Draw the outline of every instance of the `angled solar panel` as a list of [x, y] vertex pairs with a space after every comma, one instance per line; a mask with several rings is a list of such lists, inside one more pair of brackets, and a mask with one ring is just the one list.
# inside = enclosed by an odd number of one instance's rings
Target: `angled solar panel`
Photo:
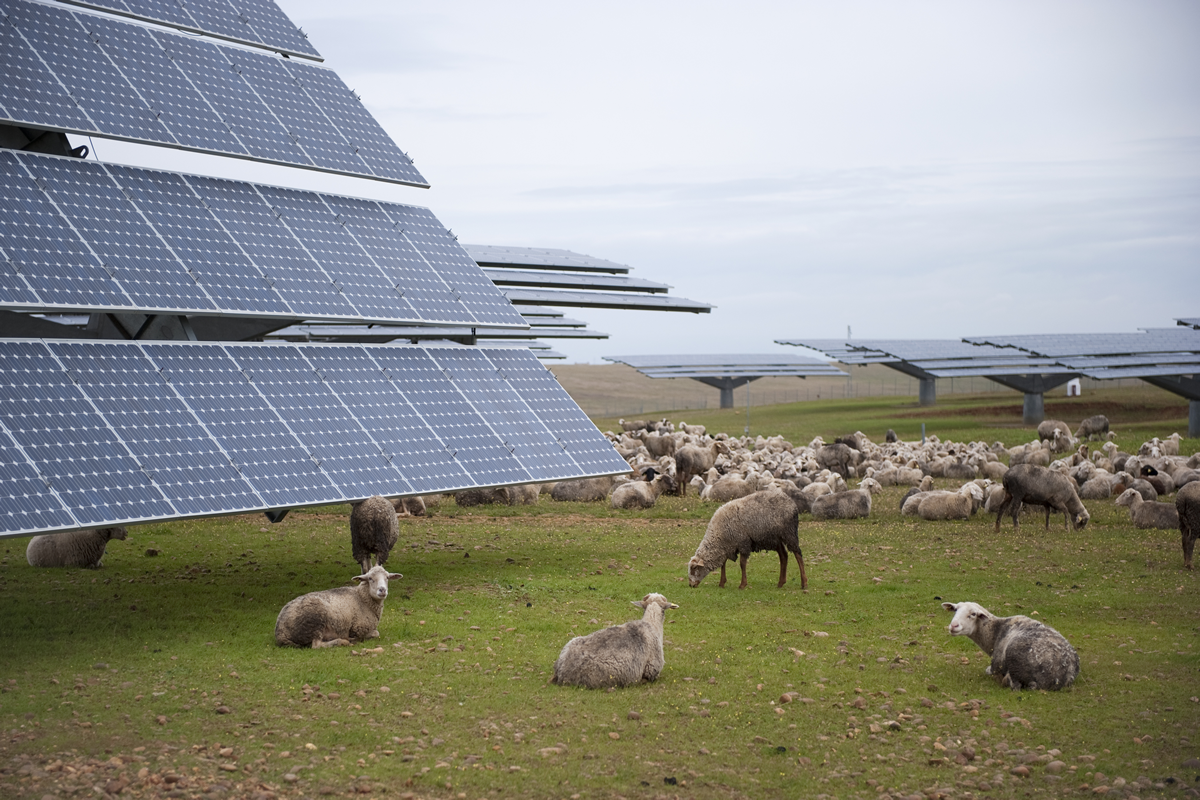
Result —
[[968, 341], [1015, 348], [1039, 355], [1056, 358], [1071, 356], [1136, 354], [1193, 350], [1200, 350], [1200, 331], [1188, 328], [1179, 327], [1149, 331], [1142, 333], [1013, 335], [1007, 336], [969, 337]]
[[32, 311], [146, 310], [150, 312], [496, 326], [524, 328], [526, 323], [431, 213], [422, 208], [16, 151], [0, 151], [0, 188], [11, 201], [10, 213], [0, 217], [0, 307]]
[[613, 274], [627, 274], [630, 270], [629, 266], [562, 249], [548, 248], [533, 248], [467, 244], [463, 246], [477, 263], [486, 266], [592, 272], [605, 272]]
[[18, 126], [50, 129], [202, 151], [427, 187], [428, 183], [336, 74], [312, 63], [285, 60], [196, 38], [28, 0], [9, 0], [0, 12], [0, 72], [8, 77], [0, 86], [0, 119]]
[[548, 305], [576, 307], [634, 309], [665, 311], [682, 311], [696, 313], [710, 313], [711, 305], [676, 297], [643, 294], [639, 295], [614, 293], [518, 288], [505, 288], [503, 294], [515, 305]]
[[297, 345], [0, 340], [0, 535], [314, 505], [358, 499], [374, 494], [397, 495], [625, 472], [628, 466], [528, 350]]
[[268, 48], [282, 53], [320, 60], [320, 55], [273, 0], [189, 0], [186, 4], [164, 0], [61, 0], [71, 4], [110, 12], [128, 17], [213, 36], [244, 44]]

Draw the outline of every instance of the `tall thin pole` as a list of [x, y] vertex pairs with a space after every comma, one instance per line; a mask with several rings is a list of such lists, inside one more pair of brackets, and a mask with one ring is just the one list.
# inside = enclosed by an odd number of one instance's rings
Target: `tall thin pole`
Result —
[[746, 379], [747, 394], [746, 413], [746, 422], [743, 435], [748, 436], [750, 428], [750, 388], [749, 390], [750, 379]]

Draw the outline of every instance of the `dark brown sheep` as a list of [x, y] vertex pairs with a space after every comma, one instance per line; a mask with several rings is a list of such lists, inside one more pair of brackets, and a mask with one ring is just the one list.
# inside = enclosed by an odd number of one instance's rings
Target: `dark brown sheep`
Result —
[[1195, 481], [1187, 484], [1179, 489], [1176, 495], [1176, 508], [1178, 512], [1182, 543], [1184, 566], [1189, 570], [1193, 569], [1192, 557], [1195, 541], [1200, 532], [1200, 481]]

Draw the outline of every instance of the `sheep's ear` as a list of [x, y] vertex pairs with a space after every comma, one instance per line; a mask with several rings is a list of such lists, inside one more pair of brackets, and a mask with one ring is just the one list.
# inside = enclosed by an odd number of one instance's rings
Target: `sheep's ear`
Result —
[[646, 606], [645, 602], [641, 600], [637, 600], [635, 601], [631, 601], [631, 605], [632, 604], [644, 610]]
[[943, 602], [942, 607], [946, 610], [951, 612], [956, 611], [957, 607], [956, 604], [948, 602]]
[[403, 578], [403, 575], [400, 573], [388, 573], [387, 578], [389, 581], [394, 579]]
[[351, 581], [358, 583], [364, 581], [368, 579], [366, 575], [362, 575], [356, 576]]

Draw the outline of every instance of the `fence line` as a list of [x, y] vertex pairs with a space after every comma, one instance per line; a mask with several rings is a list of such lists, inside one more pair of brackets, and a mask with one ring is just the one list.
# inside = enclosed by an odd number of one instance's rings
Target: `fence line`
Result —
[[[918, 392], [918, 379], [902, 376], [890, 379], [848, 380], [801, 387], [795, 390], [767, 390], [756, 392], [750, 383], [750, 403], [752, 407], [818, 400], [845, 399], [879, 396], [907, 396], [916, 399]], [[718, 408], [718, 401], [705, 396], [691, 396], [618, 404], [606, 401], [594, 405], [584, 409], [586, 414], [607, 417], [643, 414], [647, 411], [705, 410]], [[938, 379], [936, 383], [936, 395], [1008, 392], [1018, 393], [981, 376]], [[1141, 385], [1142, 381], [1135, 379], [1097, 380], [1081, 378], [1083, 392], [1103, 388], [1115, 388]], [[744, 409], [746, 405], [746, 388], [735, 390], [735, 407]], [[1065, 395], [1066, 389], [1058, 386], [1054, 391]]]

